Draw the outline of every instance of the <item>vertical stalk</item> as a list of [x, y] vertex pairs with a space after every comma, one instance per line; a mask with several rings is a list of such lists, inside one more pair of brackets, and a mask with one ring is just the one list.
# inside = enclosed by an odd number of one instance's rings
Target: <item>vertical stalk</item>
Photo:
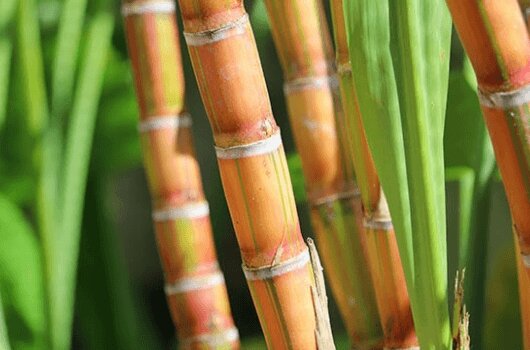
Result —
[[319, 335], [323, 330], [316, 314], [326, 302], [316, 297], [314, 278], [307, 247], [302, 238], [291, 184], [279, 130], [273, 117], [266, 86], [248, 16], [241, 0], [179, 0], [185, 29], [185, 36], [201, 94], [212, 128], [223, 186], [243, 259], [243, 268], [258, 314], [268, 347], [272, 349], [316, 349]]
[[284, 74], [284, 90], [297, 149], [301, 157], [313, 226], [333, 292], [354, 348], [378, 348], [383, 346], [383, 333], [380, 325], [372, 278], [368, 269], [366, 237], [362, 224], [362, 205], [355, 179], [352, 156], [348, 138], [345, 132], [346, 127], [340, 100], [333, 57], [333, 50], [321, 0], [265, 0], [274, 40]]
[[385, 347], [390, 348], [396, 348], [417, 347], [418, 343], [416, 337], [405, 279], [393, 226], [385, 196], [382, 190], [371, 153], [369, 149], [357, 100], [357, 95], [352, 73], [343, 8], [343, 0], [331, 0], [331, 7], [334, 37], [336, 48], [336, 62], [338, 69], [339, 83], [345, 118], [345, 132], [347, 133], [348, 149], [355, 171], [357, 182], [359, 186], [363, 205], [364, 225], [368, 250], [369, 266], [374, 280], [376, 297], [385, 338]]
[[209, 216], [209, 208], [203, 192], [199, 166], [194, 150], [191, 128], [191, 119], [184, 106], [184, 81], [174, 1], [153, 1], [125, 0], [121, 11], [124, 15], [129, 53], [131, 58], [140, 113], [139, 129], [152, 201], [156, 238], [166, 281], [165, 290], [170, 312], [177, 330], [181, 349], [239, 349], [238, 333], [232, 319], [223, 275], [218, 266]]
[[530, 201], [530, 41], [523, 17], [517, 0], [508, 0], [501, 2], [447, 0], [455, 25], [475, 71], [477, 77], [481, 107], [494, 149], [497, 161], [503, 180], [512, 216], [514, 228], [518, 238], [521, 258], [528, 274], [530, 273]]

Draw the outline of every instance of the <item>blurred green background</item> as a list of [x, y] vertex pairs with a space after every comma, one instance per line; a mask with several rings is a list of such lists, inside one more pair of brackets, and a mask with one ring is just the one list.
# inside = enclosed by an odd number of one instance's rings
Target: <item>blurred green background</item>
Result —
[[[52, 308], [46, 298], [48, 282], [46, 258], [55, 254], [72, 268], [76, 288], [73, 312], [72, 347], [76, 349], [171, 349], [175, 344], [174, 330], [165, 302], [163, 282], [151, 221], [149, 196], [141, 162], [141, 152], [136, 128], [138, 115], [118, 1], [0, 0], [0, 298], [8, 336], [12, 349], [46, 349], [49, 326], [46, 310]], [[480, 349], [522, 349], [516, 276], [509, 214], [502, 186], [495, 174], [484, 207], [477, 215], [487, 229], [471, 246], [487, 252], [485, 303], [479, 306], [485, 317]], [[196, 149], [201, 166], [205, 192], [209, 201], [220, 264], [225, 276], [235, 321], [242, 337], [244, 349], [264, 349], [258, 321], [241, 269], [241, 260], [220, 182], [209, 126], [197, 90], [187, 51], [183, 48], [188, 108], [193, 117]], [[312, 235], [305, 199], [300, 163], [295, 153], [283, 97], [281, 69], [277, 60], [262, 0], [247, 1], [276, 119], [281, 128], [290, 166], [303, 233]], [[56, 216], [69, 215], [69, 207], [80, 209], [78, 235], [72, 234], [72, 245], [51, 244], [65, 254], [46, 250], [45, 220], [41, 216], [44, 207], [55, 206], [57, 193], [66, 198], [58, 208]], [[462, 176], [448, 176], [447, 201], [449, 236], [453, 241], [461, 230]], [[473, 124], [461, 122], [466, 116], [465, 102], [457, 101], [451, 110], [446, 130], [459, 129], [458, 137], [465, 139], [476, 134]], [[339, 349], [347, 349], [348, 345], [335, 304], [331, 301], [331, 318]], [[56, 179], [52, 192], [43, 191], [47, 166], [57, 159], [61, 160], [54, 170], [67, 175]], [[70, 39], [63, 39], [65, 62], [72, 62], [72, 66], [56, 64], [61, 24], [69, 30]], [[448, 165], [467, 146], [449, 138], [446, 142]], [[461, 68], [462, 54], [455, 39], [453, 72]], [[71, 87], [58, 77], [63, 68], [65, 73], [72, 72]], [[69, 25], [64, 24], [67, 10], [74, 14], [82, 12], [82, 18], [71, 16]], [[456, 252], [450, 251], [450, 271], [456, 268]], [[56, 239], [61, 242], [74, 231], [58, 232]], [[77, 274], [75, 266], [77, 243], [80, 247]], [[109, 41], [103, 40], [104, 28], [109, 28]], [[58, 146], [49, 146], [56, 138], [65, 141]], [[470, 150], [471, 163], [481, 156]], [[2, 323], [0, 318], [0, 348], [2, 348]], [[75, 27], [79, 30], [79, 40], [75, 41]], [[66, 98], [57, 95], [62, 86]], [[54, 283], [61, 285], [61, 273]], [[71, 252], [71, 260], [62, 258]], [[102, 74], [98, 85], [97, 72]]]

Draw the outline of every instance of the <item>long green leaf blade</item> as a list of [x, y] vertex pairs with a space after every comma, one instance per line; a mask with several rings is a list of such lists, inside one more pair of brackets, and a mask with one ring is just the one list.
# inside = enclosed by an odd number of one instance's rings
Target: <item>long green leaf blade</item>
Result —
[[445, 103], [447, 91], [447, 79], [449, 56], [440, 56], [443, 49], [433, 44], [429, 46], [429, 40], [439, 43], [444, 43], [448, 53], [450, 41], [450, 22], [444, 2], [437, 0], [425, 2], [415, 0], [389, 1], [391, 12], [392, 54], [399, 94], [409, 188], [416, 272], [416, 290], [422, 294], [416, 300], [415, 324], [422, 349], [443, 349], [450, 348], [451, 344], [448, 304], [448, 296], [445, 212], [445, 192], [443, 156], [443, 122], [445, 114]]
[[66, 349], [70, 347], [77, 265], [85, 189], [97, 109], [102, 87], [107, 55], [110, 46], [113, 27], [113, 18], [108, 12], [101, 12], [90, 21], [87, 33], [87, 40], [84, 52], [85, 56], [80, 70], [78, 87], [75, 94], [72, 113], [66, 140], [63, 175], [63, 179], [62, 221], [61, 230], [62, 236], [57, 246], [60, 252], [60, 271], [62, 284], [59, 289], [57, 299], [53, 301], [52, 307], [58, 308], [53, 321], [60, 333], [56, 333], [53, 340], [54, 348], [59, 349]]
[[53, 118], [63, 118], [70, 105], [72, 97], [79, 49], [87, 4], [87, 0], [66, 0], [63, 5], [63, 10], [61, 16], [57, 37], [57, 41], [53, 65], [51, 106]]
[[47, 120], [48, 108], [46, 93], [39, 25], [36, 3], [35, 0], [20, 0], [18, 8], [17, 28], [18, 62], [22, 75], [27, 111], [26, 115], [28, 126], [34, 136], [39, 135], [43, 128]]

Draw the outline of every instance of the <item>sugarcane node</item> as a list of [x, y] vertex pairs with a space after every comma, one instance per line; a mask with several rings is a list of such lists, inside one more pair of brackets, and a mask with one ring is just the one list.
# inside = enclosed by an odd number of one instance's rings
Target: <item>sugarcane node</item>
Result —
[[530, 268], [530, 254], [521, 254], [523, 262], [523, 264], [524, 264], [526, 268]]
[[186, 204], [181, 206], [161, 209], [153, 210], [152, 217], [155, 222], [162, 222], [181, 219], [195, 219], [205, 217], [209, 215], [209, 207], [208, 202], [204, 201], [203, 202]]
[[391, 220], [388, 221], [384, 221], [372, 219], [366, 219], [366, 217], [363, 221], [363, 225], [364, 229], [389, 231], [393, 229], [393, 225]]
[[321, 198], [317, 198], [310, 200], [310, 205], [313, 207], [329, 206], [338, 201], [342, 200], [346, 200], [355, 198], [359, 198], [361, 196], [360, 189], [356, 188], [351, 191], [346, 191], [340, 192], [322, 197]]
[[319, 89], [331, 87], [332, 88], [338, 88], [338, 78], [334, 75], [327, 75], [329, 76], [324, 76], [306, 77], [295, 79], [285, 82], [283, 87], [285, 95], [289, 95], [289, 94], [312, 89]]
[[184, 37], [188, 46], [200, 46], [212, 44], [235, 36], [241, 35], [246, 33], [246, 27], [249, 23], [249, 17], [247, 13], [245, 13], [238, 19], [232, 22], [229, 22], [217, 28], [199, 32], [184, 32]]
[[237, 159], [269, 154], [274, 152], [281, 147], [282, 143], [281, 135], [279, 129], [276, 133], [272, 135], [267, 138], [254, 142], [234, 146], [225, 148], [216, 146], [215, 148], [217, 157], [219, 159]]
[[199, 344], [205, 344], [210, 348], [214, 348], [230, 343], [235, 342], [239, 340], [239, 334], [238, 329], [234, 327], [221, 332], [214, 332], [181, 339], [180, 342], [180, 349], [185, 350], [190, 349], [194, 349], [193, 345], [198, 343]]
[[137, 15], [141, 15], [149, 13], [175, 13], [175, 3], [172, 1], [160, 1], [142, 2], [138, 1], [138, 2], [123, 3], [121, 8], [121, 12], [123, 17], [127, 17]]
[[515, 108], [528, 104], [530, 101], [530, 83], [524, 86], [515, 90], [510, 91], [488, 92], [482, 91], [482, 89], [478, 89], [478, 93], [480, 104], [485, 107], [495, 109], [501, 109], [503, 110]]
[[363, 226], [367, 229], [388, 231], [393, 229], [393, 225], [387, 201], [383, 191], [381, 189], [380, 196], [375, 209], [370, 213], [365, 213], [365, 217], [363, 221]]
[[243, 262], [242, 268], [247, 281], [264, 280], [269, 280], [274, 278], [288, 273], [294, 271], [299, 270], [307, 266], [310, 260], [309, 250], [307, 248], [299, 254], [287, 260], [271, 265], [255, 268], [247, 267]]
[[223, 272], [217, 271], [212, 274], [197, 276], [181, 278], [176, 281], [172, 283], [166, 283], [164, 290], [167, 296], [172, 295], [185, 293], [198, 290], [209, 289], [218, 285], [224, 284], [225, 282]]
[[177, 115], [157, 116], [149, 117], [139, 122], [138, 127], [138, 131], [141, 133], [146, 133], [158, 130], [167, 129], [190, 128], [192, 125], [192, 119], [190, 114], [185, 112]]

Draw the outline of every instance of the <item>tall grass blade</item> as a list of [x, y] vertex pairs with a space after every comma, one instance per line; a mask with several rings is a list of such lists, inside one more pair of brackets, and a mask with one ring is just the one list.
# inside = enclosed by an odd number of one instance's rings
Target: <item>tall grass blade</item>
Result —
[[61, 212], [62, 218], [60, 231], [62, 236], [56, 245], [60, 253], [59, 260], [61, 268], [59, 281], [63, 282], [51, 307], [57, 308], [53, 321], [58, 332], [54, 334], [53, 345], [54, 349], [66, 349], [70, 348], [77, 263], [85, 189], [95, 120], [106, 64], [107, 54], [110, 46], [113, 29], [113, 18], [108, 12], [99, 12], [89, 23], [83, 62], [80, 69], [78, 85], [75, 93], [72, 112], [66, 139], [64, 165], [62, 176], [64, 189]]
[[85, 14], [87, 5], [87, 0], [66, 0], [63, 4], [61, 16], [59, 24], [55, 54], [53, 62], [52, 79], [51, 110], [52, 118], [62, 119], [64, 116], [71, 104], [78, 58], [79, 47], [81, 40]]
[[16, 30], [17, 36], [18, 65], [21, 73], [27, 111], [25, 116], [27, 120], [28, 127], [33, 135], [38, 136], [41, 132], [47, 120], [48, 106], [45, 81], [38, 15], [37, 11], [36, 0], [19, 0], [17, 19], [17, 26]]

